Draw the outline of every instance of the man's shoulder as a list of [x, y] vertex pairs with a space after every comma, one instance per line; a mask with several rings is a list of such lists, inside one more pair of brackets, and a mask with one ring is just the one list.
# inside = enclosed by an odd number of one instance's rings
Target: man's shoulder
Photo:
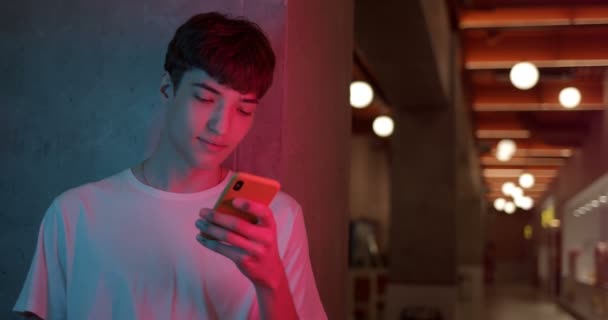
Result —
[[117, 191], [121, 189], [123, 175], [127, 169], [118, 172], [97, 180], [90, 181], [68, 189], [59, 194], [54, 200], [55, 203], [60, 206], [69, 206], [79, 204], [87, 199], [96, 198], [103, 194], [109, 194]]
[[301, 206], [295, 198], [286, 192], [282, 191], [279, 191], [271, 203], [270, 206], [272, 209], [282, 211], [287, 211], [295, 215], [301, 210]]

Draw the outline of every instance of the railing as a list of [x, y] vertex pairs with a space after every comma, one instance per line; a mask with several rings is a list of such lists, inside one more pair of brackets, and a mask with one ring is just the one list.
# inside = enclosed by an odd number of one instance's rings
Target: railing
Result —
[[384, 319], [384, 312], [386, 304], [386, 287], [388, 280], [387, 268], [361, 267], [349, 269], [348, 294], [347, 300], [349, 313], [351, 320], [380, 320]]

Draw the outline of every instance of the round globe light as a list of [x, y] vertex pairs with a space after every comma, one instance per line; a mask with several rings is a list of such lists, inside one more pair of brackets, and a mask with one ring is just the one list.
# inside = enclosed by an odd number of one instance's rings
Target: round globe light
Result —
[[529, 210], [533, 207], [534, 203], [533, 199], [531, 197], [527, 196], [523, 196], [517, 199], [516, 198], [516, 202], [517, 206], [525, 210]]
[[523, 193], [523, 189], [519, 187], [515, 186], [511, 191], [511, 196], [515, 199], [522, 198], [524, 196]]
[[581, 94], [579, 90], [577, 88], [573, 87], [569, 87], [562, 89], [559, 94], [559, 100], [561, 104], [564, 108], [570, 109], [575, 108], [580, 104], [581, 100]]
[[516, 144], [513, 140], [507, 139], [503, 139], [498, 142], [497, 147], [497, 152], [496, 156], [499, 161], [506, 161], [510, 160], [513, 155], [516, 151], [517, 147]]
[[516, 206], [517, 207], [518, 207], [522, 208], [523, 204], [525, 201], [523, 196], [521, 197], [514, 198], [514, 202]]
[[500, 162], [505, 162], [509, 161], [512, 157], [512, 155], [508, 153], [502, 152], [497, 152], [496, 155], [497, 160], [502, 161]]
[[378, 116], [373, 122], [372, 126], [374, 131], [378, 136], [383, 137], [387, 137], [391, 135], [393, 133], [394, 129], [394, 124], [393, 119], [387, 116]]
[[521, 62], [516, 64], [511, 68], [510, 73], [510, 79], [512, 84], [517, 88], [522, 90], [526, 90], [531, 88], [535, 86], [539, 79], [539, 72], [536, 66], [529, 62]]
[[494, 202], [494, 207], [497, 211], [501, 211], [504, 210], [505, 204], [506, 204], [506, 200], [503, 198], [497, 198]]
[[366, 82], [362, 81], [353, 81], [350, 86], [350, 103], [352, 107], [357, 108], [364, 108], [368, 106], [372, 102], [374, 95], [372, 87]]
[[535, 181], [535, 179], [533, 175], [529, 173], [525, 173], [521, 175], [520, 174], [519, 181], [520, 186], [527, 189], [532, 187], [534, 185]]
[[505, 205], [504, 211], [508, 214], [511, 214], [515, 212], [516, 208], [515, 204], [512, 202], [507, 202]]
[[512, 182], [505, 182], [502, 186], [502, 191], [504, 195], [511, 196], [511, 192], [512, 193], [514, 188], [516, 188], [515, 184]]

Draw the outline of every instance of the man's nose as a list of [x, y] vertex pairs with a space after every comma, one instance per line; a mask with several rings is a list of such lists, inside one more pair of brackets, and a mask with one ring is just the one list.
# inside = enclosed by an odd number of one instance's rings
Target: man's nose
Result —
[[220, 102], [214, 110], [212, 115], [209, 120], [207, 124], [208, 129], [217, 135], [222, 135], [226, 133], [229, 128], [230, 121], [230, 110], [224, 102]]

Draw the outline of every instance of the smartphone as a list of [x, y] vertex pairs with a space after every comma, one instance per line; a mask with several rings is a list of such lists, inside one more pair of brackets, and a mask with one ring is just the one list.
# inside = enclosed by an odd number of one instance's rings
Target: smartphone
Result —
[[[249, 213], [234, 207], [232, 203], [235, 198], [244, 198], [249, 200], [267, 205], [272, 201], [280, 189], [280, 183], [274, 180], [242, 172], [235, 172], [230, 179], [217, 201], [213, 209], [222, 213], [232, 215], [245, 220], [253, 224], [257, 223], [257, 218]], [[209, 239], [214, 238], [202, 232], [200, 234]]]

